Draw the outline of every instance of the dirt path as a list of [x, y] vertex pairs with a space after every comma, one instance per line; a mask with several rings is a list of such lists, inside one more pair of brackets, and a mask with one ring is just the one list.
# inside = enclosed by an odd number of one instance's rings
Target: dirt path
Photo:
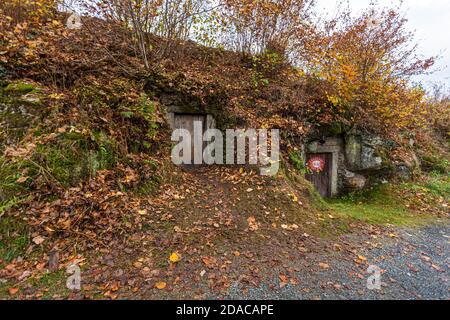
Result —
[[[308, 272], [298, 272], [298, 278], [300, 283], [296, 286], [288, 285], [280, 289], [278, 279], [272, 282], [267, 282], [256, 288], [249, 289], [247, 296], [242, 294], [242, 288], [235, 284], [231, 289], [226, 297], [232, 299], [450, 299], [449, 286], [449, 248], [450, 230], [448, 224], [428, 226], [421, 228], [398, 228], [389, 236], [376, 243], [365, 242], [365, 244], [372, 249], [361, 249], [367, 260], [363, 263], [348, 258], [344, 255], [325, 254], [310, 258], [308, 262], [311, 266], [320, 261], [326, 260], [330, 269], [313, 272], [311, 268], [304, 270]], [[370, 275], [366, 273], [368, 264], [379, 266], [383, 271], [381, 278], [382, 284], [381, 290], [367, 290], [367, 279]], [[358, 240], [354, 238], [348, 240], [353, 241]]]
[[[302, 202], [302, 193], [293, 194], [293, 188], [282, 180], [265, 179], [240, 170], [226, 170], [217, 168], [217, 170], [202, 170], [181, 175], [179, 181], [166, 186], [162, 195], [147, 205], [147, 212], [152, 213], [143, 217], [143, 229], [134, 236], [140, 249], [130, 255], [116, 257], [122, 262], [125, 278], [117, 280], [124, 285], [130, 282], [137, 292], [117, 292], [119, 298], [160, 299], [347, 299], [450, 299], [448, 288], [448, 237], [450, 233], [447, 225], [443, 224], [422, 228], [387, 228], [354, 222], [350, 224], [348, 233], [336, 232], [340, 219], [327, 219], [330, 212], [318, 210]], [[371, 264], [382, 269], [382, 290], [367, 290], [367, 269]], [[182, 256], [178, 263], [168, 263], [168, 257], [173, 251]], [[162, 290], [155, 289], [155, 285], [161, 281], [168, 285]]]
[[[43, 298], [94, 299], [360, 299], [449, 299], [448, 283], [449, 273], [449, 224], [444, 224], [414, 229], [386, 228], [333, 217], [334, 212], [313, 206], [306, 186], [288, 184], [283, 177], [273, 179], [260, 177], [255, 172], [238, 169], [214, 168], [192, 172], [179, 172], [175, 180], [161, 187], [160, 194], [126, 201], [118, 196], [112, 210], [107, 213], [121, 215], [130, 230], [117, 237], [117, 230], [106, 231], [102, 241], [108, 244], [100, 247], [92, 242], [93, 251], [88, 249], [77, 256], [82, 268], [82, 291], [67, 292], [66, 277], [63, 264], [58, 272], [48, 273], [45, 266], [49, 258], [44, 252], [33, 265], [36, 274], [29, 274], [30, 266], [27, 261], [16, 262], [5, 269], [8, 281], [3, 288], [18, 287], [14, 297], [26, 299]], [[380, 291], [367, 290], [368, 265], [375, 265], [384, 270], [382, 277], [383, 286]], [[22, 281], [23, 275], [40, 279], [38, 284]], [[111, 205], [108, 197], [104, 201]]]

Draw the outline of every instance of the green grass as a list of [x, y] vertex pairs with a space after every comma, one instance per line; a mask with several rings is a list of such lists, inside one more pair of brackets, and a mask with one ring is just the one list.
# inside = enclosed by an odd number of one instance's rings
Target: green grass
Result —
[[29, 244], [29, 231], [27, 226], [22, 222], [12, 217], [1, 217], [0, 220], [0, 259], [7, 263], [11, 262], [11, 261], [19, 256], [24, 254]]
[[[10, 282], [5, 283], [0, 285], [0, 299], [11, 299], [18, 298], [24, 287], [31, 288], [33, 295], [40, 299], [48, 300], [54, 298], [55, 294], [61, 298], [66, 298], [70, 294], [70, 290], [66, 288], [66, 283], [68, 275], [65, 272], [65, 270], [60, 270], [52, 273], [46, 273], [37, 278], [30, 278], [23, 282], [18, 285], [14, 283]], [[14, 296], [11, 297], [9, 294], [8, 289], [17, 285], [20, 288], [18, 293]]]
[[[77, 184], [94, 176], [98, 170], [109, 169], [113, 167], [118, 160], [116, 143], [101, 132], [93, 133], [91, 137], [78, 133], [72, 132], [59, 134], [58, 138], [50, 143], [38, 144], [30, 158], [10, 158], [0, 157], [0, 201], [8, 201], [15, 197], [23, 196], [29, 191], [34, 181], [41, 175], [44, 181], [58, 184], [64, 187], [69, 187]], [[26, 181], [18, 184], [17, 180], [22, 177], [29, 177]]]
[[389, 224], [396, 225], [406, 225], [411, 226], [424, 224], [432, 218], [431, 215], [423, 214], [418, 214], [408, 209], [396, 193], [394, 188], [403, 188], [407, 185], [396, 186], [392, 185], [381, 185], [365, 191], [351, 194], [341, 198], [328, 200], [327, 202], [331, 209], [336, 213], [338, 217], [359, 220], [371, 224], [376, 224], [385, 225]]
[[44, 274], [41, 278], [37, 279], [31, 279], [30, 282], [33, 287], [40, 289], [45, 289], [41, 292], [43, 293], [42, 299], [51, 299], [54, 295], [58, 295], [64, 297], [68, 295], [70, 291], [66, 286], [66, 283], [68, 275], [65, 272], [65, 270], [60, 270], [56, 272]]
[[434, 173], [429, 176], [423, 183], [419, 184], [410, 183], [406, 183], [401, 187], [420, 192], [425, 192], [433, 196], [438, 197], [442, 197], [448, 201], [450, 198], [450, 174], [444, 175], [438, 173]]
[[7, 94], [21, 95], [30, 93], [39, 92], [40, 92], [40, 89], [35, 87], [33, 84], [27, 83], [11, 83], [5, 87], [3, 91]]

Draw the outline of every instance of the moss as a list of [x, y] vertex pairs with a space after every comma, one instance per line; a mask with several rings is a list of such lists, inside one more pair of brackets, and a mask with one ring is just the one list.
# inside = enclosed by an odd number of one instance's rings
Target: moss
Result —
[[40, 89], [31, 84], [25, 83], [10, 83], [5, 86], [0, 88], [0, 151], [5, 145], [9, 145], [17, 143], [23, 138], [29, 128], [33, 126], [38, 120], [41, 120], [48, 115], [42, 104], [43, 96]]
[[[2, 79], [6, 77], [7, 73], [6, 69], [1, 65], [0, 66], [0, 79]], [[1, 80], [0, 82], [0, 87], [1, 85]]]
[[[38, 144], [32, 155], [29, 159], [22, 159], [14, 158], [12, 159], [0, 158], [0, 201], [8, 201], [13, 198], [26, 193], [27, 191], [36, 186], [36, 181], [39, 176], [45, 177], [44, 181], [59, 184], [64, 187], [72, 186], [95, 175], [98, 170], [110, 169], [114, 166], [118, 159], [118, 155], [116, 143], [103, 132], [97, 132], [93, 133], [89, 136], [74, 132], [60, 134], [55, 141], [43, 144]], [[28, 177], [27, 181], [17, 182], [20, 177]]]
[[23, 183], [18, 183], [17, 180], [23, 176], [35, 176], [37, 173], [36, 167], [28, 160], [20, 160], [14, 161], [10, 159], [7, 159], [0, 157], [0, 202], [7, 203], [13, 199], [29, 189], [31, 178]]
[[30, 126], [31, 121], [32, 123], [32, 118], [29, 114], [25, 114], [19, 111], [13, 111], [6, 109], [0, 109], [0, 119], [2, 119], [0, 122], [1, 126], [0, 131], [0, 147], [3, 145], [16, 143], [22, 139]]
[[33, 84], [29, 83], [17, 82], [13, 82], [15, 83], [10, 83], [3, 87], [0, 87], [0, 103], [12, 106], [41, 106], [43, 97], [42, 90]]
[[34, 85], [29, 83], [24, 83], [18, 82], [20, 83], [11, 83], [6, 86], [3, 90], [3, 91], [6, 95], [10, 95], [19, 96], [31, 93], [38, 93], [42, 91]]
[[150, 195], [157, 191], [159, 186], [161, 182], [161, 177], [156, 175], [148, 179], [142, 183], [138, 189], [138, 193], [141, 195]]
[[73, 132], [74, 133], [64, 133], [60, 135], [55, 143], [38, 145], [35, 153], [33, 159], [42, 166], [49, 175], [62, 185], [66, 187], [74, 185], [95, 175], [98, 170], [109, 169], [117, 162], [117, 153], [115, 143], [107, 138], [106, 134], [102, 132], [93, 133], [90, 138], [82, 134]]
[[0, 220], [0, 259], [8, 263], [19, 256], [24, 254], [26, 249], [29, 244], [29, 230], [27, 226], [22, 222], [12, 217], [2, 217]]
[[445, 174], [449, 172], [450, 165], [450, 161], [449, 160], [437, 155], [428, 155], [430, 156], [426, 156], [422, 157], [422, 167], [425, 171], [429, 172], [433, 172], [433, 171], [438, 173]]

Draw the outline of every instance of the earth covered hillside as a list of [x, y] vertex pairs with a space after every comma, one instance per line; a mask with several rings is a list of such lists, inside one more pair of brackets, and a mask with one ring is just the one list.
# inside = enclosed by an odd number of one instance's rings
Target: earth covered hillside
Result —
[[[79, 28], [69, 27], [70, 13], [63, 13], [55, 0], [9, 1], [0, 2], [0, 299], [216, 298], [247, 294], [270, 279], [269, 291], [301, 286], [307, 298], [327, 298], [304, 283], [297, 274], [332, 272], [339, 257], [356, 269], [346, 273], [359, 280], [369, 265], [370, 251], [392, 240], [401, 242], [406, 231], [430, 225], [448, 226], [449, 178], [449, 97], [442, 88], [430, 93], [408, 80], [411, 75], [427, 72], [434, 59], [418, 59], [413, 52], [403, 52], [404, 62], [391, 56], [411, 38], [402, 32], [405, 21], [394, 11], [381, 10], [378, 15], [388, 28], [376, 32], [365, 25], [370, 12], [352, 20], [343, 14], [339, 29], [309, 25], [280, 43], [261, 38], [261, 20], [248, 24], [258, 48], [238, 47], [212, 40], [211, 30], [240, 30], [237, 25], [223, 25], [231, 15], [248, 22], [248, 17], [268, 16], [272, 13], [245, 1], [224, 1], [221, 11], [201, 23], [215, 23], [195, 37], [142, 27], [146, 23], [117, 18], [113, 6], [86, 7]], [[280, 171], [273, 177], [260, 176], [256, 167], [252, 165], [184, 167], [171, 162], [171, 130], [167, 117], [168, 108], [175, 105], [213, 115], [217, 128], [274, 128], [280, 130]], [[382, 152], [382, 169], [366, 172], [367, 184], [360, 190], [349, 189], [332, 199], [323, 199], [308, 180], [303, 149], [311, 141], [330, 136], [345, 137], [353, 132], [375, 137], [390, 147]], [[82, 285], [78, 291], [66, 288], [66, 268], [73, 263], [81, 267]], [[449, 270], [436, 256], [425, 261], [439, 276]], [[318, 290], [347, 290], [341, 282], [317, 281]], [[359, 56], [361, 39], [367, 39], [366, 61]], [[301, 1], [286, 1], [303, 13]], [[287, 8], [274, 8], [278, 14]]]

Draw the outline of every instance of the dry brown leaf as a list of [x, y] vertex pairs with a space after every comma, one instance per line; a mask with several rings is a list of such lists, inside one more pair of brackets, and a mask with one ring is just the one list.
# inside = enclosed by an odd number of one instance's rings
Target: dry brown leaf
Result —
[[155, 286], [157, 289], [161, 290], [165, 288], [166, 288], [167, 285], [166, 282], [162, 281], [160, 281], [156, 283]]
[[325, 263], [319, 263], [319, 267], [323, 269], [329, 269], [330, 268], [329, 264]]
[[11, 296], [16, 294], [19, 290], [19, 288], [15, 287], [11, 288], [8, 289], [9, 293]]

